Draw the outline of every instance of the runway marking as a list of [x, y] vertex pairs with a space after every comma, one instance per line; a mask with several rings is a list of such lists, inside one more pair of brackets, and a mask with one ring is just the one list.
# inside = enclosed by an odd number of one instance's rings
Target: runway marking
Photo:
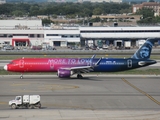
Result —
[[0, 102], [1, 106], [3, 104], [7, 104], [7, 102]]
[[73, 89], [80, 88], [78, 86], [70, 85], [64, 85], [56, 84], [52, 84], [50, 85], [44, 85], [40, 87], [39, 88], [39, 89], [52, 90], [52, 91], [57, 90], [69, 89]]
[[55, 104], [45, 104], [45, 103], [42, 105], [47, 106], [52, 106], [56, 107], [60, 108], [58, 107], [67, 108], [78, 109], [91, 110], [96, 110], [93, 108], [87, 108], [79, 106], [69, 105]]
[[[73, 89], [79, 88], [79, 86], [69, 85], [54, 84], [49, 84], [51, 85], [45, 84], [47, 85], [43, 85], [37, 86], [36, 90], [35, 88], [30, 89], [26, 89], [28, 88], [26, 87], [22, 89], [15, 89], [11, 91], [20, 92], [38, 92], [36, 91], [41, 92], [45, 92], [49, 90], [52, 91], [58, 90]], [[11, 86], [20, 86], [29, 85], [26, 83], [27, 84], [23, 83], [25, 84], [21, 83], [19, 84], [14, 84]]]
[[[36, 90], [32, 90], [20, 89], [16, 89], [18, 90], [13, 90], [11, 91], [18, 92], [37, 92]], [[44, 91], [37, 91], [39, 92], [43, 92]]]
[[15, 83], [11, 84], [11, 86], [22, 86], [30, 84], [28, 83]]
[[122, 80], [133, 88], [135, 89], [146, 96], [151, 100], [157, 104], [160, 105], [160, 102], [147, 93], [138, 88], [126, 80], [127, 79], [121, 78]]

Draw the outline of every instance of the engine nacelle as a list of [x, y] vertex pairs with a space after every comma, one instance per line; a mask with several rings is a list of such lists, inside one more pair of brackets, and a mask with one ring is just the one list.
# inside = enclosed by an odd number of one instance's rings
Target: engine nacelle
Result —
[[71, 76], [72, 75], [72, 71], [63, 69], [59, 69], [58, 72], [58, 77], [63, 78], [67, 78]]

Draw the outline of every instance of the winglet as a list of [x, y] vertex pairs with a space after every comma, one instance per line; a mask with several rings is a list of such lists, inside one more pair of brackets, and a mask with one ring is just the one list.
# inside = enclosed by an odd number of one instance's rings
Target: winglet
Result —
[[102, 59], [101, 57], [93, 66], [93, 59], [94, 59], [96, 55], [95, 54], [91, 57], [90, 62], [90, 66], [93, 67], [98, 66], [100, 62]]
[[95, 54], [90, 58], [93, 59], [94, 59], [96, 55]]
[[94, 66], [98, 66], [100, 63], [102, 59], [101, 57], [95, 64]]
[[154, 42], [158, 39], [154, 38], [148, 38], [145, 43], [141, 46], [141, 48], [137, 50], [131, 58], [138, 59], [149, 59], [150, 58], [151, 50], [152, 52], [152, 47], [154, 44]]
[[90, 66], [92, 66], [93, 60], [94, 59], [96, 55], [94, 54], [90, 59]]

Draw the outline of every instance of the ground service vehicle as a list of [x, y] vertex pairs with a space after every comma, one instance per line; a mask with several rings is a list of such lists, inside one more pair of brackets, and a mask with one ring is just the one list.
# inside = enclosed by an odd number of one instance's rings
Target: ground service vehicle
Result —
[[125, 41], [124, 44], [124, 48], [126, 49], [130, 49], [131, 47], [131, 41]]
[[21, 96], [16, 96], [14, 100], [9, 101], [9, 107], [10, 105], [12, 109], [21, 108], [31, 108], [29, 109], [37, 108], [41, 108], [40, 97], [40, 95], [25, 95]]
[[145, 42], [145, 40], [140, 40], [136, 41], [136, 45], [139, 49]]

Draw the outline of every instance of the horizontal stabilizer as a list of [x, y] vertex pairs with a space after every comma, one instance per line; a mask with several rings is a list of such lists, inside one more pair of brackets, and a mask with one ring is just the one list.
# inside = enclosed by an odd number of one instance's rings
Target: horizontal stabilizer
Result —
[[138, 64], [139, 65], [141, 66], [154, 64], [157, 63], [155, 60], [151, 60], [147, 61], [139, 61]]

